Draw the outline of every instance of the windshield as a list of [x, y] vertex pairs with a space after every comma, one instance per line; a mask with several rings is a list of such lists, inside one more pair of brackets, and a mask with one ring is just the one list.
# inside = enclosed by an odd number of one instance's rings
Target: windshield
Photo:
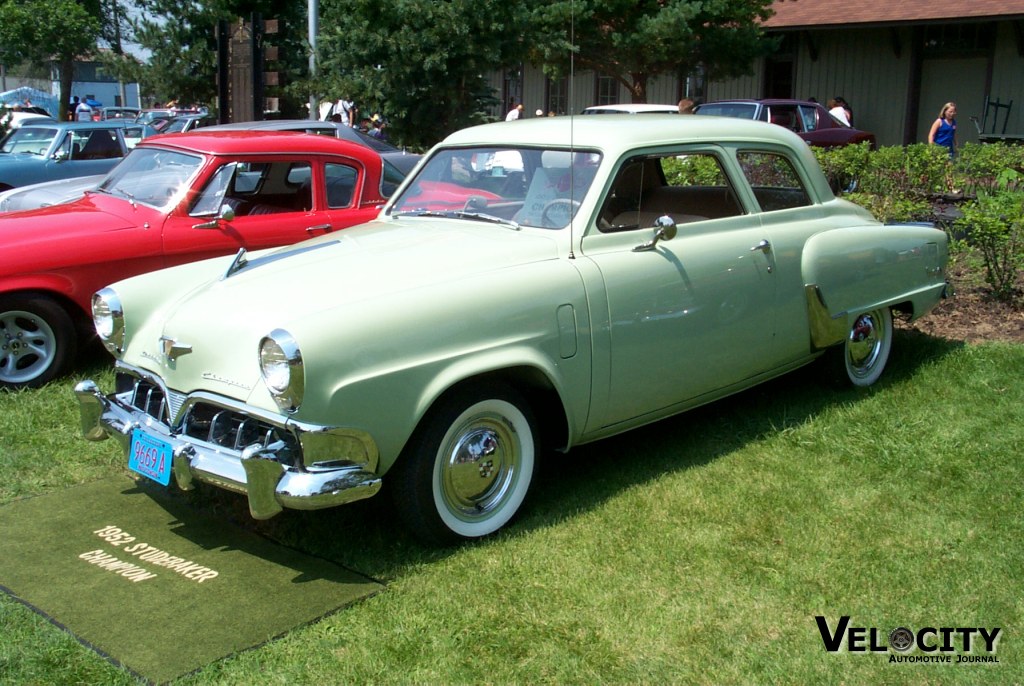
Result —
[[722, 116], [738, 118], [755, 119], [757, 111], [757, 105], [753, 103], [709, 103], [698, 106], [695, 111], [697, 114], [717, 116]]
[[560, 228], [567, 226], [589, 189], [601, 159], [598, 152], [531, 148], [476, 147], [440, 150], [430, 158], [389, 209], [390, 216], [443, 216], [462, 219], [493, 221], [519, 227]]
[[201, 156], [153, 148], [134, 148], [110, 173], [99, 187], [98, 191], [127, 198], [132, 201], [160, 209], [176, 204], [188, 186], [188, 182], [204, 163]]
[[38, 155], [45, 155], [58, 134], [58, 130], [54, 128], [38, 127], [22, 127], [12, 131], [3, 142], [0, 152], [5, 153], [28, 153]]

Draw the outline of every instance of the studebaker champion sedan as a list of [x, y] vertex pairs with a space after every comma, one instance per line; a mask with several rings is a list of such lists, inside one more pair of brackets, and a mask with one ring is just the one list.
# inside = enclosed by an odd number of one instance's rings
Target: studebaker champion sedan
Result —
[[195, 260], [289, 244], [369, 220], [377, 215], [395, 182], [384, 175], [381, 157], [367, 147], [331, 138], [291, 133], [240, 132], [173, 134], [145, 139], [93, 190], [73, 202], [0, 216], [0, 387], [37, 386], [70, 369], [80, 339], [93, 336], [89, 313], [92, 294], [113, 280]]
[[98, 292], [92, 302], [96, 329], [117, 360], [118, 386], [107, 396], [90, 380], [76, 386], [84, 433], [89, 440], [115, 436], [134, 472], [187, 489], [202, 481], [246, 494], [252, 516], [267, 519], [285, 508], [321, 509], [374, 495], [386, 479], [399, 511], [414, 533], [441, 542], [485, 536], [503, 527], [522, 506], [542, 448], [569, 449], [701, 405], [832, 354], [851, 383], [863, 386], [877, 381], [890, 353], [893, 311], [911, 319], [925, 315], [944, 295], [947, 244], [944, 232], [919, 226], [882, 226], [863, 210], [834, 196], [807, 146], [794, 133], [768, 124], [710, 117], [647, 116], [641, 128], [631, 116], [537, 118], [458, 131], [433, 149], [373, 223], [283, 249], [197, 263], [116, 283]]

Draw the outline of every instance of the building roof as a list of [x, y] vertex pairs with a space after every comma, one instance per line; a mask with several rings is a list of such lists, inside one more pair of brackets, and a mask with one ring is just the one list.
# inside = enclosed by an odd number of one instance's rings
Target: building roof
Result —
[[776, 13], [763, 24], [770, 29], [820, 28], [856, 25], [888, 25], [906, 23], [983, 20], [1024, 18], [1024, 0], [903, 0], [899, 2], [879, 2], [875, 0], [775, 0], [772, 9]]

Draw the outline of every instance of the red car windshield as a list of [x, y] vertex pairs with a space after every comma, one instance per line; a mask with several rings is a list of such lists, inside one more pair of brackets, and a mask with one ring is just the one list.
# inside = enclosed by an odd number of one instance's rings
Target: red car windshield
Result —
[[589, 189], [602, 156], [597, 152], [526, 148], [480, 147], [441, 150], [431, 157], [392, 205], [389, 212], [392, 216], [443, 216], [461, 219], [490, 221], [538, 228], [562, 228], [569, 223]]

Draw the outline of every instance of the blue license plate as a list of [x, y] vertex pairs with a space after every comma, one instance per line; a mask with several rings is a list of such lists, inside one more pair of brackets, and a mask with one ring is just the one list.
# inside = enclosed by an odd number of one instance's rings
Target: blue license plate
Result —
[[139, 429], [134, 429], [132, 435], [129, 456], [128, 467], [132, 470], [149, 478], [165, 486], [169, 484], [172, 467], [172, 452], [170, 444], [158, 438], [152, 436]]

